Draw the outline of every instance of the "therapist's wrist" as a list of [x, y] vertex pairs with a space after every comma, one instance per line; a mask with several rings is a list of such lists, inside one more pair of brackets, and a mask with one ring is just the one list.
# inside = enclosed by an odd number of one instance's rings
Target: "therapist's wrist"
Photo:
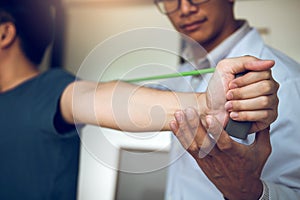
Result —
[[[258, 199], [261, 200], [269, 200], [270, 199], [269, 196], [269, 189], [267, 185], [264, 181], [262, 181], [263, 187], [263, 192], [260, 198]], [[230, 200], [228, 198], [224, 197], [224, 200]]]
[[240, 189], [236, 189], [229, 191], [227, 191], [223, 193], [224, 197], [225, 200], [269, 200], [267, 199], [262, 199], [264, 192], [264, 186], [262, 181], [260, 180], [256, 180], [254, 181], [249, 181], [248, 184], [246, 183], [239, 186]]

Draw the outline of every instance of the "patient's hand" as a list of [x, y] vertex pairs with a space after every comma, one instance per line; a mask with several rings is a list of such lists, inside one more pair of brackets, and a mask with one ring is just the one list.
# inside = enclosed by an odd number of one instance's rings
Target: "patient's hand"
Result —
[[[242, 121], [250, 121], [254, 122], [249, 132], [255, 132], [267, 128], [270, 124], [276, 120], [277, 116], [278, 101], [277, 92], [279, 87], [278, 83], [274, 80], [270, 69], [274, 65], [274, 61], [266, 60], [262, 60], [249, 56], [242, 56], [244, 57], [226, 59], [219, 62], [213, 75], [209, 83], [206, 93], [206, 110], [204, 115], [212, 115], [225, 127], [229, 119], [228, 115], [230, 112], [230, 117], [235, 120]], [[250, 71], [244, 75], [235, 79], [235, 75], [245, 71]], [[206, 125], [205, 121], [201, 122]]]

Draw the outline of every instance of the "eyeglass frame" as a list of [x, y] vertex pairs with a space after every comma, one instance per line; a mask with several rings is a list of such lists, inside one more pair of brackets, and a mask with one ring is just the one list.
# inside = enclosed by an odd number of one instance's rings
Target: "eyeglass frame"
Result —
[[[174, 10], [170, 12], [164, 12], [159, 5], [159, 2], [162, 2], [166, 0], [154, 0], [154, 3], [158, 9], [161, 13], [166, 15], [171, 14], [179, 10], [181, 6], [181, 1], [183, 0], [177, 0], [178, 4], [177, 8]], [[204, 0], [198, 3], [194, 3], [193, 0], [187, 0], [190, 4], [195, 6], [198, 5], [208, 2], [210, 0]]]

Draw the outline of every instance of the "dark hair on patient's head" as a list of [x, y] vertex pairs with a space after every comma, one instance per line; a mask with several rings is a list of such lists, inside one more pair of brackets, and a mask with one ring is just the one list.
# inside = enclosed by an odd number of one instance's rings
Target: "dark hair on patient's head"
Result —
[[53, 17], [50, 4], [48, 1], [42, 0], [0, 0], [0, 24], [6, 22], [10, 22], [14, 23], [17, 31], [17, 35], [20, 39], [21, 43], [21, 48], [28, 59], [33, 63], [37, 65], [40, 64], [44, 55], [45, 51], [52, 41], [53, 37], [54, 30]]

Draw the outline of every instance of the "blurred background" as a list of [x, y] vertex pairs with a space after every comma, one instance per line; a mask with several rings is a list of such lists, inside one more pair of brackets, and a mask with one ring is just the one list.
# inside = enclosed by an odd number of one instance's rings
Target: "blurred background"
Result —
[[[107, 129], [88, 126], [83, 129], [81, 136], [82, 141], [78, 199], [82, 200], [143, 199], [163, 199], [164, 194], [170, 137], [169, 132], [159, 133], [143, 133], [139, 134], [123, 133]], [[173, 29], [168, 19], [157, 10], [152, 0], [55, 0], [56, 26], [56, 37], [55, 42], [46, 55], [42, 66], [44, 70], [51, 67], [62, 67], [72, 73], [77, 74], [85, 59], [96, 46], [116, 35], [134, 29], [146, 27], [157, 27]], [[299, 25], [300, 13], [300, 0], [236, 0], [236, 17], [247, 19], [252, 26], [258, 28], [266, 43], [280, 50], [300, 62], [300, 29]], [[119, 70], [132, 68], [150, 61], [158, 56], [163, 64], [175, 67], [179, 61], [177, 56], [162, 53], [158, 55], [154, 53], [144, 52], [129, 55], [126, 62], [122, 60], [113, 64], [110, 72], [103, 75], [101, 80], [117, 79], [120, 75]], [[80, 78], [100, 81], [92, 72], [90, 73], [80, 74]], [[180, 50], [180, 40], [174, 40], [174, 49]], [[147, 76], [151, 74], [151, 70], [147, 70]], [[153, 69], [153, 74], [157, 74], [157, 70]], [[127, 60], [135, 60], [134, 64]], [[108, 66], [96, 66], [100, 68]], [[131, 173], [135, 171], [141, 173]], [[119, 168], [124, 170], [117, 170]]]

